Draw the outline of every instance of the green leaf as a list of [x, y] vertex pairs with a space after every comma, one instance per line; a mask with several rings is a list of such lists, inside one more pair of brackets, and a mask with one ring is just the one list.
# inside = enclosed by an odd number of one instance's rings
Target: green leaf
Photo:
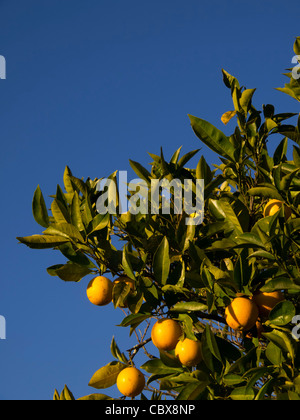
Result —
[[208, 347], [211, 352], [216, 358], [218, 360], [223, 364], [223, 360], [220, 353], [215, 337], [208, 324], [206, 324], [204, 333], [206, 338], [206, 342]]
[[169, 245], [168, 241], [166, 237], [164, 237], [155, 254], [153, 260], [153, 265], [154, 273], [156, 281], [162, 285], [166, 285], [170, 270], [170, 262], [169, 249]]
[[267, 394], [271, 395], [272, 391], [273, 391], [273, 387], [276, 383], [277, 380], [273, 378], [271, 378], [261, 387], [258, 393], [255, 398], [255, 400], [263, 400], [265, 399], [265, 395]]
[[267, 259], [273, 261], [277, 260], [276, 259], [275, 256], [268, 252], [266, 251], [260, 250], [255, 252], [250, 255], [249, 255], [248, 259], [255, 258], [262, 258]]
[[236, 248], [242, 247], [259, 248], [265, 249], [265, 245], [262, 242], [258, 236], [252, 233], [244, 233], [244, 234], [237, 236], [235, 239], [237, 242]]
[[294, 162], [297, 168], [300, 168], [300, 148], [296, 146], [294, 146], [293, 149], [293, 156]]
[[104, 214], [106, 215], [99, 214], [95, 216], [89, 224], [88, 229], [88, 235], [90, 235], [105, 228], [109, 225], [110, 219], [110, 214], [108, 213]]
[[300, 169], [296, 169], [296, 170], [287, 175], [283, 177], [280, 183], [280, 190], [283, 191], [288, 191], [290, 187], [291, 183], [293, 180], [298, 174], [300, 170]]
[[233, 76], [228, 73], [228, 72], [223, 69], [222, 70], [224, 84], [227, 85], [225, 86], [232, 90], [235, 88], [238, 88], [239, 90], [240, 86], [238, 80]]
[[251, 266], [250, 266], [247, 257], [248, 259], [248, 251], [247, 249], [243, 249], [238, 259], [234, 268], [233, 277], [233, 279], [239, 291], [242, 291], [243, 286], [245, 286], [249, 284], [251, 278], [252, 270]]
[[123, 250], [122, 257], [122, 266], [127, 276], [131, 279], [135, 281], [136, 280], [132, 267], [129, 256], [129, 254], [127, 246], [125, 246]]
[[228, 138], [225, 134], [208, 122], [202, 119], [189, 115], [192, 127], [194, 131], [198, 138], [212, 150], [218, 154], [224, 157], [229, 159], [234, 162], [235, 160], [234, 156], [235, 150], [234, 146], [230, 142]]
[[288, 139], [285, 137], [280, 143], [276, 150], [274, 154], [273, 161], [274, 159], [274, 165], [278, 165], [283, 162], [287, 160], [286, 157], [288, 145]]
[[195, 302], [191, 301], [192, 302], [179, 302], [174, 305], [171, 309], [172, 312], [184, 313], [193, 312], [199, 312], [206, 311], [208, 307], [206, 306], [208, 305], [199, 302]]
[[230, 397], [231, 399], [236, 401], [243, 400], [254, 400], [255, 396], [255, 393], [253, 389], [252, 388], [248, 388], [248, 386], [244, 386], [234, 389], [230, 395]]
[[72, 173], [69, 167], [67, 165], [64, 172], [64, 174], [63, 179], [66, 192], [70, 194], [74, 193], [74, 190], [73, 185], [71, 180], [72, 174]]
[[75, 191], [74, 194], [71, 206], [71, 219], [72, 223], [80, 232], [85, 231], [85, 228], [82, 219], [80, 207], [80, 200], [77, 191]]
[[70, 240], [78, 241], [84, 244], [84, 240], [78, 229], [75, 226], [68, 223], [53, 223], [44, 231], [44, 235], [57, 235], [61, 236]]
[[147, 313], [143, 314], [139, 313], [137, 314], [133, 314], [129, 315], [125, 318], [123, 320], [118, 326], [122, 327], [126, 327], [130, 326], [132, 327], [137, 326], [141, 323], [147, 319], [151, 318], [151, 313]]
[[171, 159], [170, 163], [177, 164], [178, 162], [178, 161], [182, 147], [182, 145], [173, 155]]
[[121, 371], [127, 367], [127, 365], [123, 363], [113, 361], [115, 362], [110, 363], [104, 367], [103, 367], [96, 372], [92, 377], [88, 385], [96, 389], [105, 389], [110, 387], [116, 384], [117, 378]]
[[251, 196], [255, 196], [272, 199], [276, 199], [282, 201], [284, 201], [282, 197], [278, 191], [276, 189], [267, 187], [256, 187], [249, 190], [248, 193]]
[[235, 374], [228, 374], [223, 377], [223, 381], [226, 386], [231, 386], [238, 385], [244, 382], [245, 382], [245, 380], [242, 376]]
[[56, 388], [54, 392], [53, 399], [55, 401], [59, 401], [60, 400], [60, 396]]
[[296, 55], [300, 55], [300, 37], [297, 37], [293, 47], [294, 51]]
[[182, 367], [173, 367], [167, 366], [159, 359], [152, 359], [147, 362], [141, 366], [141, 370], [142, 369], [149, 373], [154, 374], [174, 374], [183, 371]]
[[195, 383], [191, 383], [184, 387], [175, 400], [180, 401], [192, 401], [197, 400], [202, 393], [210, 383], [210, 382], [209, 378], [205, 381], [199, 381]]
[[129, 159], [130, 165], [136, 174], [142, 179], [146, 181], [149, 186], [151, 183], [151, 176], [150, 172], [137, 162], [130, 160]]
[[60, 200], [54, 199], [51, 205], [51, 211], [56, 223], [69, 223], [70, 221], [69, 215], [67, 210]]
[[57, 276], [62, 280], [68, 282], [78, 282], [84, 277], [87, 275], [92, 273], [92, 269], [91, 271], [87, 266], [82, 266], [72, 262], [68, 262], [67, 264], [63, 265], [56, 265], [48, 268], [47, 270], [49, 274], [53, 276]]
[[287, 324], [292, 321], [292, 320], [296, 314], [296, 310], [292, 302], [288, 301], [285, 301], [278, 303], [272, 310], [269, 316], [269, 323], [275, 326], [283, 326]]
[[54, 236], [55, 235], [31, 235], [33, 236], [23, 237], [17, 237], [18, 240], [30, 248], [35, 249], [47, 249], [54, 248], [64, 243], [69, 242], [69, 239], [63, 237], [58, 235]]
[[77, 264], [91, 268], [97, 268], [93, 262], [89, 260], [89, 258], [82, 252], [77, 248], [78, 244], [75, 245], [77, 246], [73, 246], [71, 242], [66, 242], [68, 243], [63, 244], [58, 247], [61, 253], [69, 260]]
[[262, 333], [264, 337], [265, 337], [271, 342], [277, 346], [284, 352], [289, 353], [290, 358], [294, 361], [295, 355], [295, 351], [292, 338], [286, 333], [282, 331], [277, 330], [273, 330], [273, 332], [266, 333]]
[[285, 290], [292, 289], [300, 291], [300, 285], [297, 284], [291, 279], [283, 277], [279, 277], [268, 281], [265, 285], [260, 288], [261, 291], [269, 293], [274, 291], [281, 290]]
[[65, 386], [63, 392], [64, 396], [64, 400], [69, 401], [73, 401], [75, 400], [74, 396], [71, 391], [70, 391], [66, 385]]
[[115, 283], [113, 290], [113, 300], [114, 306], [115, 308], [120, 307], [126, 306], [126, 300], [131, 291], [131, 287], [125, 282], [120, 282], [116, 284]]
[[37, 223], [43, 227], [47, 228], [49, 225], [49, 218], [48, 213], [44, 199], [43, 195], [41, 191], [40, 186], [38, 186], [34, 194], [32, 205], [33, 215]]
[[85, 396], [77, 399], [79, 400], [77, 401], [98, 401], [109, 400], [113, 400], [113, 398], [108, 396], [104, 394], [92, 394], [90, 395]]
[[113, 356], [114, 357], [119, 360], [119, 361], [123, 363], [127, 363], [128, 362], [126, 356], [120, 350], [116, 342], [114, 336], [111, 343], [111, 352]]
[[179, 168], [183, 168], [187, 163], [190, 160], [201, 150], [199, 149], [192, 151], [186, 154], [179, 160], [178, 165]]
[[247, 113], [251, 104], [253, 96], [256, 91], [256, 89], [245, 89], [242, 93], [240, 100], [240, 104], [244, 111], [247, 116]]
[[213, 177], [211, 170], [204, 157], [202, 156], [199, 161], [196, 170], [196, 178], [199, 179], [204, 179], [205, 183], [205, 185], [209, 184], [212, 181]]

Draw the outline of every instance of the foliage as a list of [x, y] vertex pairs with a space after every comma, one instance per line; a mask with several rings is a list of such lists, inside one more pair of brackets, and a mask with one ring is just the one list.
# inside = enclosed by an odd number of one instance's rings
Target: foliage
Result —
[[[223, 79], [232, 96], [234, 109], [223, 115], [222, 120], [226, 125], [235, 117], [238, 124], [229, 137], [205, 120], [190, 115], [191, 125], [197, 137], [220, 157], [220, 163], [211, 166], [202, 155], [196, 168], [187, 168], [188, 163], [198, 151], [193, 151], [180, 157], [181, 147], [167, 162], [162, 151], [159, 155], [151, 154], [153, 161], [149, 171], [137, 162], [130, 161], [131, 166], [139, 177], [146, 182], [151, 193], [151, 179], [191, 179], [195, 187], [197, 179], [205, 179], [205, 222], [196, 226], [185, 225], [186, 214], [177, 214], [171, 201], [171, 214], [122, 214], [117, 196], [115, 214], [99, 214], [95, 205], [102, 193], [97, 190], [98, 179], [78, 179], [67, 166], [64, 175], [64, 189], [58, 186], [52, 202], [49, 215], [40, 187], [36, 189], [33, 200], [33, 215], [38, 224], [45, 229], [41, 234], [18, 238], [20, 242], [34, 249], [56, 249], [68, 260], [48, 268], [48, 273], [65, 281], [77, 282], [89, 275], [108, 275], [112, 278], [125, 275], [135, 281], [135, 293], [124, 283], [114, 288], [114, 300], [115, 307], [127, 303], [126, 314], [120, 326], [129, 329], [130, 335], [136, 334], [137, 344], [125, 354], [119, 348], [114, 338], [111, 344], [112, 362], [98, 370], [89, 384], [99, 391], [115, 385], [118, 374], [126, 367], [135, 363], [135, 357], [142, 348], [145, 352], [145, 363], [141, 367], [148, 375], [146, 391], [151, 391], [151, 399], [174, 398], [178, 400], [213, 399], [251, 400], [276, 399], [300, 399], [300, 360], [299, 343], [292, 333], [294, 315], [300, 313], [300, 233], [300, 116], [295, 124], [285, 124], [298, 116], [294, 113], [276, 113], [274, 105], [264, 105], [260, 112], [252, 104], [255, 90], [241, 87], [237, 79], [223, 69]], [[185, 337], [202, 342], [203, 361], [195, 368], [183, 367], [172, 352], [162, 352], [156, 358], [148, 350], [151, 321], [167, 316], [171, 317], [181, 323]], [[250, 297], [258, 290], [268, 292], [284, 290], [285, 301], [278, 304], [271, 312], [268, 319], [262, 320], [264, 333], [258, 334], [256, 327], [246, 334], [230, 330], [224, 320], [225, 307], [236, 297], [243, 295]], [[269, 199], [278, 199], [291, 209], [292, 215], [287, 221], [283, 209], [272, 216], [264, 217], [263, 210]], [[282, 90], [300, 101], [299, 83], [290, 76], [290, 83]], [[66, 387], [60, 396], [55, 391], [55, 399], [74, 399]], [[94, 400], [111, 399], [106, 394], [93, 394], [82, 399]], [[295, 44], [295, 53], [299, 53], [299, 37]], [[117, 249], [115, 237], [123, 244]], [[117, 172], [109, 177], [117, 181]], [[145, 400], [149, 394], [143, 393], [141, 398]]]

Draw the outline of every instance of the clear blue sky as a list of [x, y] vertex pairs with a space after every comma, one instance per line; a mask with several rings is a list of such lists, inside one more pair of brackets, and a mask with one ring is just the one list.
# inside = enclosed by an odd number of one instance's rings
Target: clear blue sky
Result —
[[[109, 308], [104, 310], [91, 306], [84, 295], [88, 279], [78, 284], [68, 284], [49, 276], [46, 271], [47, 266], [63, 262], [63, 257], [53, 251], [34, 251], [18, 244], [15, 238], [41, 232], [31, 214], [31, 203], [34, 190], [39, 183], [46, 197], [55, 192], [57, 183], [61, 183], [65, 165], [69, 165], [76, 177], [104, 177], [116, 170], [129, 170], [128, 160], [132, 159], [146, 165], [150, 160], [147, 152], [158, 153], [162, 145], [168, 158], [182, 144], [185, 152], [198, 148], [199, 143], [189, 126], [188, 113], [208, 120], [223, 130], [220, 115], [232, 108], [229, 92], [222, 83], [221, 68], [237, 76], [242, 84], [258, 90], [254, 102], [257, 107], [273, 102], [279, 112], [299, 112], [299, 103], [272, 89], [283, 85], [285, 78], [280, 74], [291, 65], [294, 38], [299, 35], [299, 0], [230, 1], [170, 0], [116, 0], [112, 2], [100, 0], [0, 0], [0, 53], [7, 59], [7, 80], [0, 80], [1, 166], [1, 219], [0, 312], [7, 320], [7, 341], [0, 341], [0, 399], [51, 399], [55, 388], [61, 390], [66, 382], [77, 398], [93, 392], [88, 383], [93, 373], [111, 360], [109, 345], [113, 334], [123, 351], [129, 348], [128, 330], [114, 327], [122, 320], [123, 312]], [[217, 162], [217, 158], [204, 147], [202, 152], [210, 163]], [[111, 395], [118, 395], [113, 389], [105, 391]], [[230, 132], [232, 125], [223, 131]]]

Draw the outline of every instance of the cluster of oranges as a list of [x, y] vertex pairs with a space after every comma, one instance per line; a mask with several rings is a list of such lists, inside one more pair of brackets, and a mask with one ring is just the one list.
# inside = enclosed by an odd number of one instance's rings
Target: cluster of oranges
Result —
[[[152, 329], [151, 336], [154, 346], [158, 348], [160, 352], [166, 352], [175, 351], [175, 355], [184, 366], [192, 367], [197, 365], [201, 362], [202, 358], [201, 343], [187, 338], [181, 341], [183, 334], [180, 324], [172, 319], [166, 318], [156, 322]], [[135, 397], [141, 393], [145, 386], [145, 377], [139, 370], [134, 367], [128, 367], [121, 371], [117, 379], [117, 386], [120, 392], [124, 395], [131, 398]]]
[[238, 297], [232, 301], [230, 305], [226, 308], [225, 315], [226, 321], [229, 327], [236, 331], [241, 331], [246, 332], [251, 330], [255, 326], [257, 327], [258, 331], [261, 330], [261, 323], [258, 318], [262, 320], [267, 319], [272, 309], [280, 302], [284, 300], [283, 292], [277, 291], [271, 293], [261, 292], [259, 291], [249, 298], [247, 297]]
[[[229, 327], [236, 331], [249, 332], [255, 325], [258, 331], [261, 327], [261, 320], [267, 319], [272, 309], [280, 302], [284, 300], [283, 292], [277, 291], [272, 293], [257, 292], [251, 298], [243, 296], [235, 298], [225, 310], [225, 319]], [[174, 320], [167, 317], [156, 322], [152, 329], [151, 336], [154, 346], [161, 352], [170, 352], [175, 351], [175, 355], [183, 366], [195, 367], [203, 360], [201, 345], [200, 341], [183, 338], [183, 331], [180, 324]], [[87, 290], [87, 296], [91, 303], [98, 306], [105, 306], [112, 302], [114, 286], [123, 281], [130, 287], [132, 293], [135, 289], [135, 285], [134, 281], [127, 277], [120, 277], [113, 282], [107, 278], [102, 276], [97, 276], [89, 284]], [[117, 379], [117, 386], [119, 390], [124, 396], [133, 398], [139, 395], [145, 389], [145, 377], [137, 368], [130, 366], [121, 371]], [[264, 209], [264, 217], [273, 216], [284, 206], [285, 218], [288, 219], [291, 215], [291, 210], [282, 202], [278, 200], [270, 200]]]
[[153, 327], [151, 334], [153, 344], [161, 351], [171, 351], [175, 350], [175, 355], [184, 366], [192, 367], [197, 365], [201, 362], [202, 358], [201, 343], [187, 338], [181, 340], [183, 333], [182, 329], [179, 323], [172, 319], [167, 318], [158, 321]]

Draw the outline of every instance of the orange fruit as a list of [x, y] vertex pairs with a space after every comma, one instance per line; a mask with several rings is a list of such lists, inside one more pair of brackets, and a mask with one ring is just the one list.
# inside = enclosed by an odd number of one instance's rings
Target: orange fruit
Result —
[[133, 398], [137, 396], [142, 392], [145, 387], [145, 378], [143, 374], [139, 370], [134, 367], [128, 367], [121, 371], [117, 379], [117, 388], [124, 396], [128, 397]]
[[229, 327], [236, 331], [248, 331], [253, 328], [257, 321], [259, 314], [258, 307], [254, 302], [249, 299], [242, 297], [238, 297], [232, 301], [230, 305], [226, 308], [225, 313], [226, 321]]
[[152, 341], [155, 346], [160, 350], [165, 351], [169, 351], [174, 350], [182, 334], [182, 330], [180, 324], [175, 321], [171, 319], [162, 319], [157, 322], [153, 327], [151, 334]]
[[268, 318], [269, 315], [271, 311], [278, 303], [283, 301], [285, 298], [283, 293], [279, 291], [275, 291], [275, 292], [268, 293], [264, 292], [259, 292], [253, 295], [252, 299], [253, 301], [257, 306], [259, 310], [259, 314], [264, 318]]
[[103, 306], [107, 305], [111, 302], [112, 298], [113, 283], [107, 278], [102, 276], [98, 276], [91, 280], [87, 288], [87, 296], [90, 302], [95, 305], [99, 306]]
[[264, 217], [271, 216], [275, 215], [282, 207], [283, 206], [284, 206], [285, 216], [286, 220], [290, 218], [292, 213], [290, 208], [281, 201], [279, 200], [273, 199], [268, 202], [264, 209]]
[[181, 341], [179, 341], [175, 349], [175, 354], [178, 358], [180, 360], [181, 364], [188, 367], [192, 367], [198, 365], [202, 360], [202, 356], [201, 343], [198, 341], [194, 341], [190, 339], [186, 338], [185, 340]]

